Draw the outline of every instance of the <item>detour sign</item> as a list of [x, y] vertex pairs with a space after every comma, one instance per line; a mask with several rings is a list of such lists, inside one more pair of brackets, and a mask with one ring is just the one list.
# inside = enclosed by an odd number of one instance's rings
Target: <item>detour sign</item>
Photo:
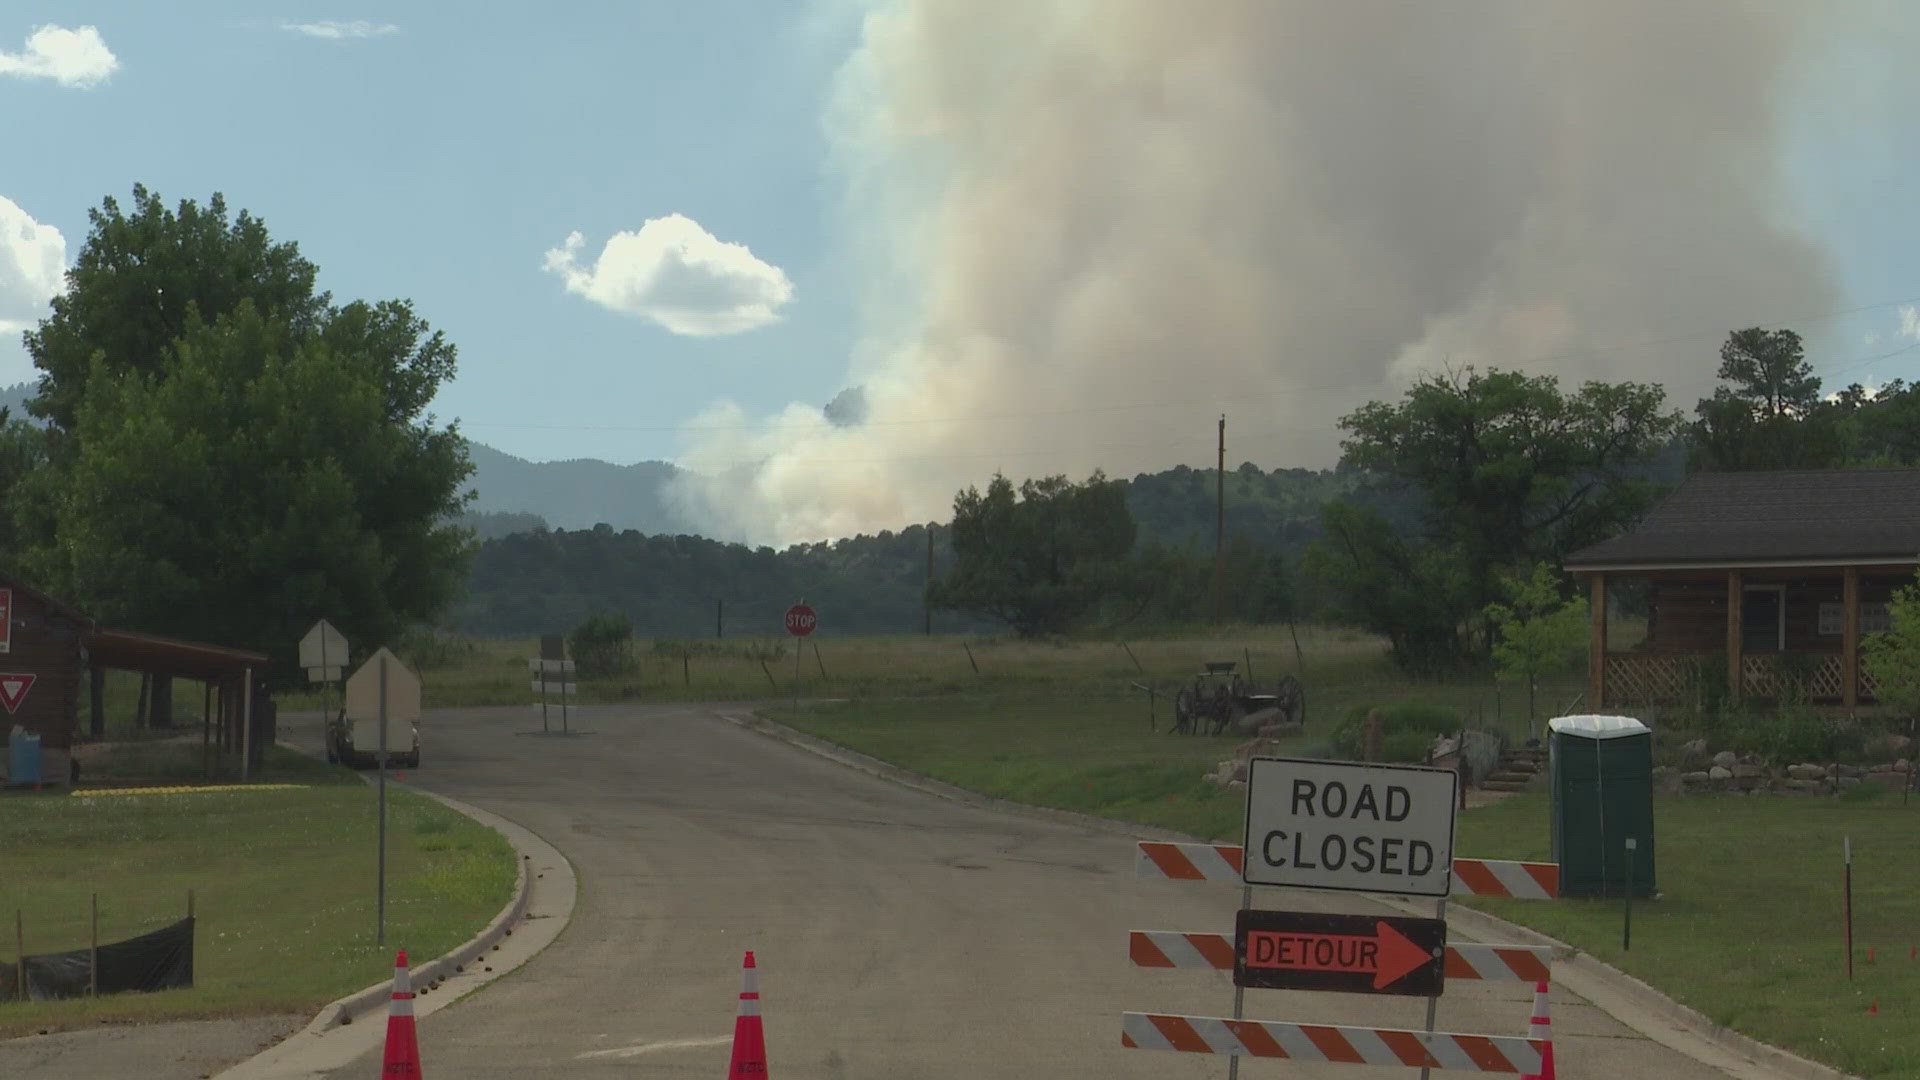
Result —
[[1248, 987], [1378, 993], [1430, 996], [1443, 992], [1445, 924], [1442, 920], [1336, 914], [1241, 910], [1236, 927], [1236, 985]]

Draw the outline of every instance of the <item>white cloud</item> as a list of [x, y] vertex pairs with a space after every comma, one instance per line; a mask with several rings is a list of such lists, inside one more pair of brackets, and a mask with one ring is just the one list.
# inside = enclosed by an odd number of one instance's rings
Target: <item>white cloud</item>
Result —
[[20, 207], [5, 196], [0, 196], [0, 331], [11, 333], [28, 328], [47, 315], [47, 302], [64, 289], [66, 241], [57, 228], [37, 222]]
[[119, 67], [119, 61], [108, 48], [96, 28], [89, 25], [72, 30], [49, 24], [36, 28], [26, 39], [24, 51], [17, 53], [0, 52], [0, 74], [23, 78], [48, 78], [68, 87], [91, 87], [106, 81]]
[[299, 23], [288, 22], [280, 24], [283, 29], [311, 37], [329, 40], [362, 39], [391, 35], [400, 32], [400, 26], [390, 23], [376, 23], [366, 20], [341, 21], [337, 20], [324, 20], [315, 22]]
[[624, 231], [612, 235], [591, 268], [583, 268], [577, 260], [586, 243], [579, 231], [569, 234], [562, 246], [546, 252], [545, 269], [561, 276], [568, 291], [579, 294], [611, 310], [646, 317], [678, 335], [707, 336], [736, 333], [767, 325], [779, 319], [779, 309], [792, 299], [793, 287], [784, 271], [754, 256], [745, 245], [719, 241], [693, 220], [677, 213], [647, 220], [638, 232]]
[[1920, 341], [1920, 309], [1913, 305], [1905, 305], [1899, 308], [1900, 327], [1896, 334], [1904, 339]]

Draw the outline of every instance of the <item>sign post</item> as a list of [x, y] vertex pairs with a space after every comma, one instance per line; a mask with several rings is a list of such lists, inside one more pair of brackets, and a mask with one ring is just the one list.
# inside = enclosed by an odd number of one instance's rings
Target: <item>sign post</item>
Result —
[[[316, 622], [302, 638], [298, 648], [300, 665], [305, 668], [309, 682], [320, 682], [324, 687], [340, 681], [349, 655], [349, 644], [342, 634], [323, 617]], [[323, 688], [323, 713], [327, 707], [326, 694]], [[323, 742], [327, 725], [323, 717]]]
[[0, 654], [6, 654], [10, 652], [10, 645], [12, 589], [0, 589]]
[[804, 639], [811, 635], [817, 627], [817, 615], [803, 600], [789, 608], [785, 614], [785, 625], [788, 632], [796, 639], [796, 670], [794, 686], [794, 707], [798, 708]]
[[377, 832], [376, 945], [384, 946], [386, 824], [386, 776], [389, 747], [389, 725], [394, 722], [413, 724], [420, 718], [420, 681], [409, 668], [383, 646], [346, 681], [344, 706], [350, 718], [370, 715], [377, 719], [378, 731], [376, 760], [378, 817]]
[[562, 735], [571, 735], [568, 699], [570, 693], [577, 694], [577, 688], [573, 683], [576, 662], [565, 658], [565, 639], [561, 634], [542, 635], [539, 656], [530, 660], [530, 670], [533, 674], [532, 689], [539, 697], [538, 705], [541, 710], [543, 722], [542, 735], [551, 734], [549, 718], [550, 692], [557, 690], [562, 722]]

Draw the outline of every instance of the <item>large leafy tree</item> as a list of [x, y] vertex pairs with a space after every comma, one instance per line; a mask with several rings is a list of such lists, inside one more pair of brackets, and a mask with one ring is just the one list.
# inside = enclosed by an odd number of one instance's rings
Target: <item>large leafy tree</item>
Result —
[[230, 223], [221, 199], [168, 212], [151, 193], [136, 188], [134, 216], [106, 201], [55, 312], [27, 340], [43, 379], [32, 409], [50, 422], [51, 460], [24, 482], [15, 506], [28, 572], [107, 619], [141, 629], [260, 648], [291, 664], [292, 645], [314, 617], [325, 615], [363, 643], [390, 641], [405, 625], [434, 618], [457, 596], [470, 552], [470, 536], [453, 524], [471, 468], [463, 439], [425, 413], [435, 391], [455, 371], [455, 349], [401, 301], [334, 305], [313, 289], [313, 268], [246, 213]]
[[1097, 472], [1083, 484], [1060, 476], [1025, 481], [1017, 491], [1006, 477], [996, 474], [984, 493], [971, 487], [956, 495], [951, 533], [954, 562], [951, 572], [931, 584], [929, 596], [936, 605], [999, 619], [1024, 637], [1066, 631], [1106, 600], [1131, 591], [1137, 582], [1130, 560], [1136, 533], [1122, 487]]
[[1722, 347], [1718, 377], [1725, 383], [1696, 404], [1693, 430], [1696, 466], [1706, 469], [1732, 471], [1823, 468], [1841, 464], [1847, 454], [1836, 407], [1821, 398], [1821, 382], [1806, 359], [1800, 336], [1791, 330], [1750, 328], [1732, 332]]
[[[1398, 554], [1383, 533], [1384, 520], [1365, 523], [1364, 515], [1325, 520], [1330, 535], [1338, 524], [1348, 535], [1324, 539], [1322, 556], [1335, 555], [1351, 590], [1368, 581], [1380, 584], [1365, 606], [1383, 621], [1391, 597], [1407, 595], [1389, 576], [1418, 569], [1433, 553], [1444, 553], [1447, 589], [1429, 588], [1420, 600], [1422, 615], [1407, 632], [1431, 636], [1423, 645], [1396, 645], [1397, 656], [1429, 666], [1434, 654], [1456, 648], [1482, 654], [1493, 644], [1484, 609], [1501, 598], [1500, 573], [1541, 562], [1556, 563], [1570, 551], [1603, 538], [1628, 524], [1644, 509], [1656, 489], [1652, 465], [1680, 420], [1663, 408], [1664, 392], [1652, 384], [1588, 382], [1569, 394], [1551, 377], [1469, 369], [1424, 377], [1398, 403], [1372, 402], [1344, 418], [1343, 465], [1410, 485], [1421, 494], [1420, 549]], [[1453, 619], [1443, 627], [1430, 607], [1447, 603]], [[1348, 607], [1361, 602], [1350, 590]], [[1470, 622], [1477, 633], [1459, 633]]]
[[1566, 666], [1586, 639], [1589, 629], [1587, 601], [1563, 596], [1561, 575], [1550, 565], [1542, 562], [1526, 573], [1512, 572], [1502, 576], [1503, 600], [1489, 606], [1487, 616], [1500, 636], [1492, 651], [1501, 679], [1526, 685], [1529, 732], [1533, 733], [1537, 714], [1537, 686], [1540, 677]]

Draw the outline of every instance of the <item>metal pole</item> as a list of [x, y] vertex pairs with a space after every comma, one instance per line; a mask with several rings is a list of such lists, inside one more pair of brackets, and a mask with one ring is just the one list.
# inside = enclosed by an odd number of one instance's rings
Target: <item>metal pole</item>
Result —
[[1843, 875], [1843, 908], [1844, 936], [1846, 955], [1846, 973], [1849, 980], [1853, 978], [1851, 891], [1851, 850], [1850, 837], [1844, 837], [1843, 842], [1844, 870]]
[[[1244, 988], [1236, 983], [1234, 994], [1233, 1011], [1233, 1019], [1238, 1020], [1243, 1018], [1243, 1010]], [[1240, 905], [1243, 910], [1251, 908], [1252, 892], [1252, 885], [1243, 885]], [[1234, 1054], [1229, 1057], [1229, 1080], [1237, 1080], [1240, 1055]]]
[[[1432, 1033], [1436, 1027], [1438, 995], [1428, 997], [1425, 1018], [1425, 1029], [1428, 1033]], [[1444, 922], [1448, 903], [1447, 897], [1443, 896], [1437, 900], [1435, 918]], [[1422, 1066], [1420, 1072], [1421, 1080], [1429, 1080], [1431, 1070], [1426, 1066]]]
[[563, 734], [570, 734], [570, 728], [568, 702], [568, 690], [569, 680], [574, 674], [566, 670], [565, 659], [559, 663], [562, 669], [560, 673], [560, 698], [563, 730]]
[[541, 702], [543, 729], [543, 735], [550, 732], [549, 712], [547, 684], [547, 663], [544, 655], [539, 661], [539, 682]]
[[97, 892], [90, 895], [91, 922], [89, 959], [90, 967], [89, 996], [98, 996], [98, 911]]
[[252, 706], [252, 691], [251, 668], [243, 668], [243, 677], [241, 729], [241, 760], [240, 777], [243, 782], [249, 779], [251, 750]]
[[1216, 555], [1213, 586], [1214, 598], [1214, 623], [1221, 623], [1223, 611], [1224, 508], [1224, 439], [1225, 417], [1222, 413], [1218, 426], [1217, 511], [1216, 530]]
[[801, 671], [801, 664], [804, 650], [803, 646], [804, 638], [796, 636], [794, 640], [796, 644], [796, 656], [795, 679], [793, 686], [793, 699], [794, 707], [797, 711], [799, 702]]
[[21, 909], [16, 908], [16, 948], [18, 1000], [24, 1002], [28, 999], [27, 991], [26, 972], [24, 964], [24, 943], [23, 914]]
[[1630, 837], [1625, 839], [1626, 859], [1626, 890], [1623, 927], [1623, 952], [1630, 951], [1631, 933], [1631, 915], [1633, 894], [1635, 853], [1637, 845], [1637, 839]]
[[384, 946], [386, 816], [386, 762], [388, 746], [387, 729], [387, 666], [385, 653], [379, 657], [379, 692], [380, 696], [378, 712], [379, 731], [378, 770], [378, 824], [376, 945]]

